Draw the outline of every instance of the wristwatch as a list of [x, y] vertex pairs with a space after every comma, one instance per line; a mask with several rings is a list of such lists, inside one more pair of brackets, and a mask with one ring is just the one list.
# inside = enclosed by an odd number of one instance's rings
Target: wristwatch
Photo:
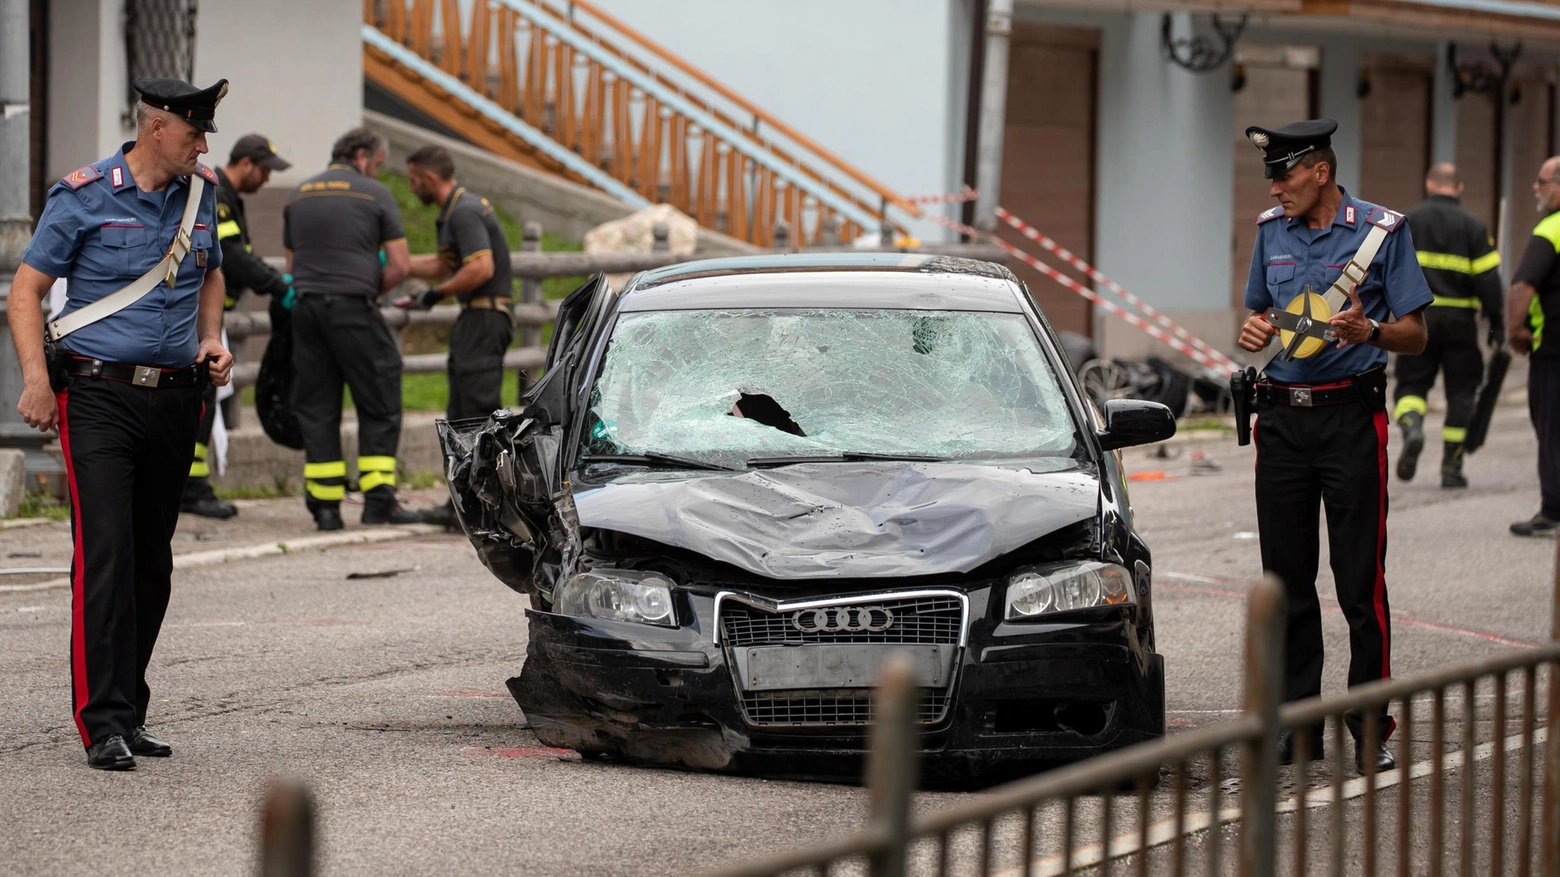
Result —
[[1368, 319], [1372, 329], [1366, 343], [1374, 343], [1380, 338], [1381, 332], [1380, 323], [1373, 319]]

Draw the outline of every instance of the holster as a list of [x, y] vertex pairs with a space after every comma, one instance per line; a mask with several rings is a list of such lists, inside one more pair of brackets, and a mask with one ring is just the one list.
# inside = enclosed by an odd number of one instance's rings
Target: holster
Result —
[[52, 389], [56, 394], [64, 390], [68, 383], [70, 354], [56, 342], [45, 339], [43, 343], [43, 348], [47, 371]]
[[1230, 388], [1238, 445], [1243, 446], [1250, 444], [1252, 429], [1251, 422], [1256, 406], [1256, 394], [1257, 372], [1254, 366], [1248, 366], [1243, 369], [1233, 372], [1230, 379]]

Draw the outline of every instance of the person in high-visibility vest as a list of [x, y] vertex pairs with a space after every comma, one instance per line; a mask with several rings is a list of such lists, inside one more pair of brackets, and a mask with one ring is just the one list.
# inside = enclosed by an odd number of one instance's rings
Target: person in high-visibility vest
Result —
[[1530, 417], [1536, 431], [1541, 508], [1532, 518], [1510, 524], [1511, 533], [1520, 536], [1554, 535], [1560, 527], [1560, 342], [1553, 327], [1546, 327], [1548, 316], [1560, 314], [1560, 157], [1552, 157], [1544, 162], [1533, 185], [1537, 211], [1545, 215], [1534, 229], [1522, 257], [1512, 275], [1507, 312], [1507, 332], [1512, 352], [1529, 358], [1527, 395]]
[[1463, 444], [1484, 368], [1475, 319], [1481, 310], [1487, 322], [1489, 343], [1495, 348], [1504, 343], [1503, 302], [1499, 253], [1485, 223], [1458, 204], [1463, 187], [1453, 164], [1442, 162], [1431, 167], [1424, 185], [1428, 198], [1406, 215], [1416, 246], [1416, 257], [1435, 298], [1424, 314], [1429, 339], [1424, 353], [1397, 357], [1394, 419], [1403, 431], [1404, 445], [1395, 469], [1400, 480], [1412, 480], [1425, 442], [1423, 423], [1427, 408], [1426, 398], [1439, 370], [1445, 374], [1446, 415], [1442, 433], [1441, 487], [1462, 488], [1469, 486], [1463, 471]]
[[[284, 171], [292, 165], [279, 156], [273, 143], [257, 133], [243, 136], [233, 145], [227, 166], [214, 169], [217, 177], [217, 235], [223, 255], [224, 275], [228, 285], [223, 310], [232, 311], [244, 289], [280, 300], [291, 286], [289, 280], [253, 253], [243, 201], [240, 195], [254, 193], [268, 182], [272, 171]], [[217, 497], [210, 484], [210, 444], [217, 411], [217, 395], [215, 386], [209, 386], [203, 400], [204, 410], [196, 440], [193, 457], [181, 504], [181, 512], [219, 519], [234, 517], [238, 511], [236, 506]]]

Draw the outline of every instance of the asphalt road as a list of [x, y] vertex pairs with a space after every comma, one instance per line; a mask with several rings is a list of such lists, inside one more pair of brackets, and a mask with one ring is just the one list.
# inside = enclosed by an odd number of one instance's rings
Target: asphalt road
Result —
[[[419, 534], [397, 542], [351, 546], [181, 570], [152, 671], [154, 729], [175, 746], [173, 759], [144, 759], [133, 774], [88, 771], [69, 714], [67, 659], [68, 591], [0, 591], [0, 870], [21, 875], [92, 872], [230, 874], [254, 870], [258, 805], [268, 780], [281, 775], [305, 778], [320, 804], [321, 865], [325, 873], [669, 874], [695, 872], [851, 832], [865, 820], [866, 795], [858, 786], [773, 781], [591, 763], [538, 745], [502, 684], [519, 670], [525, 651], [524, 601], [487, 575], [462, 537]], [[1434, 476], [1440, 447], [1432, 441], [1415, 484], [1392, 484], [1388, 578], [1395, 624], [1393, 673], [1401, 676], [1549, 639], [1554, 541], [1511, 538], [1505, 528], [1537, 508], [1533, 439], [1519, 394], [1500, 410], [1489, 445], [1469, 462], [1470, 490], [1443, 492]], [[1132, 484], [1132, 500], [1155, 557], [1159, 646], [1167, 657], [1171, 733], [1227, 720], [1239, 706], [1245, 588], [1260, 568], [1252, 495], [1252, 453], [1224, 437], [1171, 445], [1167, 459], [1139, 450], [1127, 456], [1132, 470], [1166, 477]], [[250, 502], [232, 523], [192, 522], [184, 541], [238, 546], [306, 532], [297, 500]], [[68, 552], [68, 530], [55, 526], [0, 531], [5, 566], [42, 565]], [[1343, 616], [1326, 612], [1328, 691], [1342, 691], [1348, 646]], [[918, 797], [919, 810], [941, 808], [979, 793], [936, 792]], [[1200, 449], [1223, 469], [1215, 475], [1191, 476], [1191, 455]], [[1080, 811], [1080, 826], [1097, 829], [1097, 801]], [[1311, 829], [1332, 821], [1323, 807], [1310, 812]], [[398, 571], [389, 577], [348, 579], [350, 573]], [[1167, 805], [1167, 788], [1155, 794], [1156, 815]]]

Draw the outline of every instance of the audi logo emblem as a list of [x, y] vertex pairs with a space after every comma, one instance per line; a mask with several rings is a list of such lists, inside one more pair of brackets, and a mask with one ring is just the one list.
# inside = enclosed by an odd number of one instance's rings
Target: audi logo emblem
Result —
[[798, 611], [791, 616], [791, 625], [803, 633], [832, 632], [881, 632], [893, 627], [894, 616], [891, 610], [881, 606], [827, 608]]

